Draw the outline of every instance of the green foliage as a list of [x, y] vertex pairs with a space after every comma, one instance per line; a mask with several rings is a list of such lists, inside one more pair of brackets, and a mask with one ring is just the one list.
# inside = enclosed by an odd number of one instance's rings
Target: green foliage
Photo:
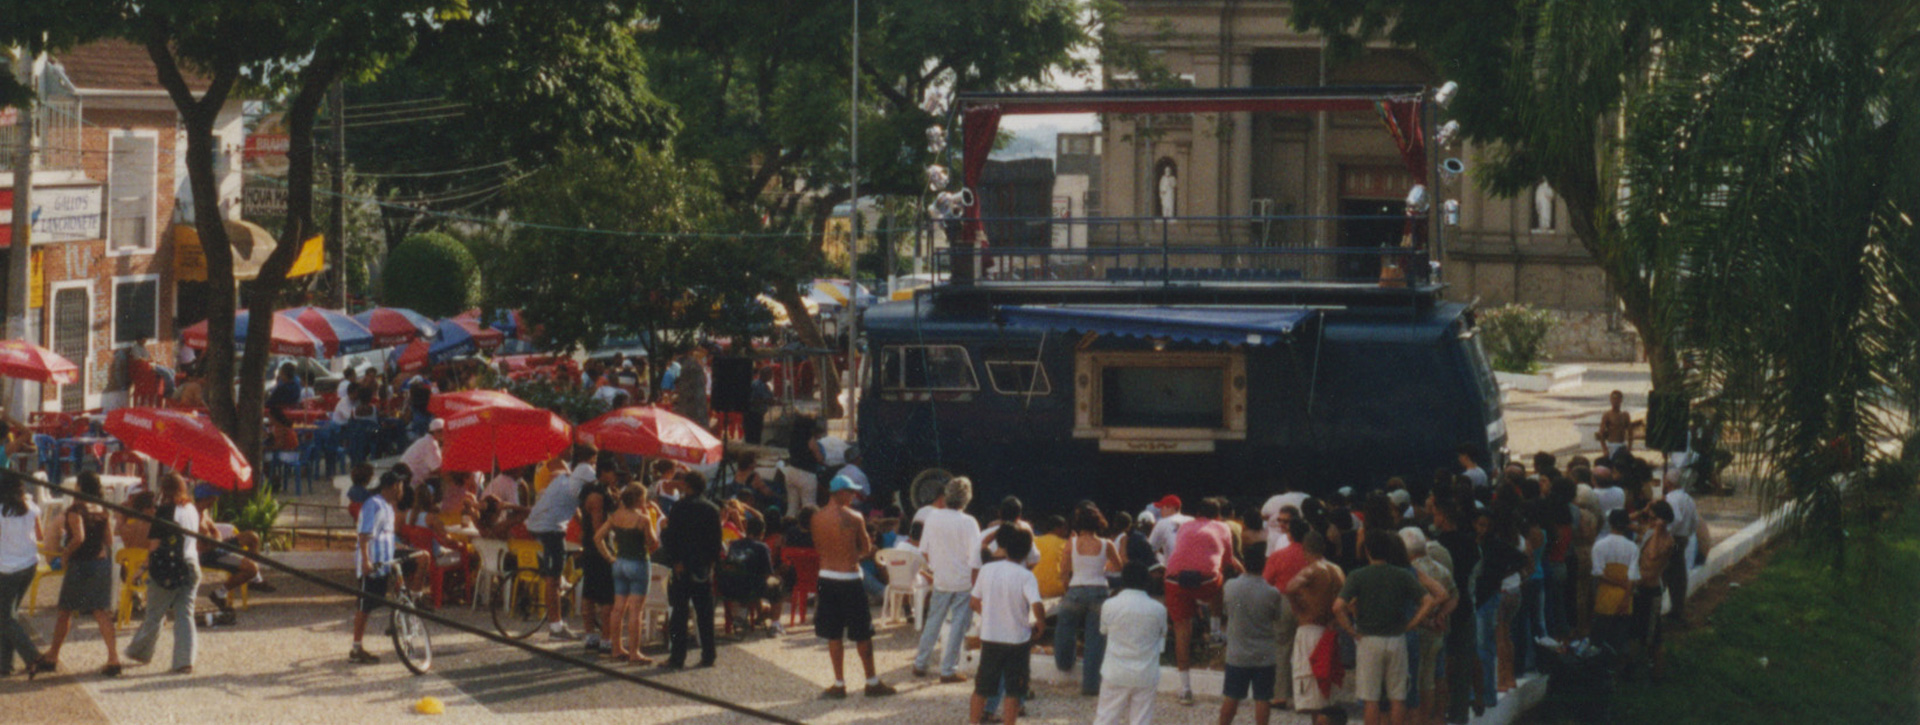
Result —
[[1508, 304], [1478, 313], [1476, 329], [1496, 371], [1533, 375], [1537, 370], [1539, 361], [1543, 358], [1546, 339], [1558, 322], [1551, 312], [1522, 304]]
[[509, 384], [505, 387], [506, 391], [535, 407], [552, 411], [576, 425], [597, 417], [608, 410], [607, 404], [592, 397], [592, 389], [577, 385], [562, 388], [544, 380], [530, 380], [525, 382]]
[[1911, 596], [1920, 589], [1920, 507], [1909, 506], [1891, 520], [1885, 541], [1861, 544], [1869, 550], [1837, 571], [1825, 546], [1805, 541], [1785, 543], [1757, 578], [1731, 593], [1710, 616], [1708, 625], [1668, 639], [1665, 681], [1627, 683], [1614, 695], [1615, 722], [1704, 723], [1913, 723], [1920, 715], [1914, 690], [1914, 664], [1920, 653], [1920, 597]]
[[468, 309], [472, 302], [476, 271], [476, 263], [471, 253], [460, 242], [445, 234], [430, 232], [409, 237], [390, 253], [382, 274], [383, 304], [411, 309], [433, 318], [451, 317]]
[[1722, 415], [1754, 425], [1738, 460], [1763, 473], [1762, 489], [1771, 499], [1796, 501], [1793, 523], [1838, 555], [1845, 550], [1849, 507], [1873, 504], [1886, 455], [1876, 443], [1898, 437], [1920, 343], [1920, 236], [1912, 220], [1920, 214], [1920, 168], [1899, 161], [1920, 153], [1920, 11], [1909, 3], [1804, 3], [1793, 0], [1755, 0], [1726, 6], [1666, 48], [1662, 72], [1652, 78], [1644, 102], [1631, 107], [1634, 142], [1626, 148], [1627, 178], [1633, 193], [1625, 206], [1628, 234], [1671, 258], [1657, 296], [1676, 335], [1697, 362], [1691, 381], [1697, 390], [1718, 396]]
[[[631, 337], [646, 333], [710, 330], [731, 312], [767, 315], [753, 300], [778, 272], [761, 240], [726, 236], [728, 230], [750, 228], [727, 209], [714, 187], [714, 173], [706, 166], [685, 164], [668, 153], [640, 152], [630, 156], [570, 151], [509, 193], [517, 220], [535, 225], [516, 229], [499, 254], [488, 260], [484, 271], [489, 306], [517, 309], [542, 323], [545, 347], [557, 350], [598, 347], [607, 337]], [[562, 230], [544, 225], [623, 231], [603, 233]]]
[[252, 495], [243, 500], [235, 500], [239, 494], [233, 494], [225, 497], [227, 519], [236, 529], [255, 533], [261, 541], [263, 548], [271, 539], [271, 535], [275, 529], [283, 504], [277, 501], [269, 487], [259, 485]]

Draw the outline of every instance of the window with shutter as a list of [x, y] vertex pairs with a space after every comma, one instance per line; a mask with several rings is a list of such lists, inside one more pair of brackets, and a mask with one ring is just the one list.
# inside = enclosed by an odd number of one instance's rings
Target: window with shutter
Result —
[[109, 200], [109, 245], [116, 252], [150, 250], [155, 244], [154, 229], [157, 164], [157, 139], [149, 136], [116, 135], [110, 141], [111, 165], [108, 188]]

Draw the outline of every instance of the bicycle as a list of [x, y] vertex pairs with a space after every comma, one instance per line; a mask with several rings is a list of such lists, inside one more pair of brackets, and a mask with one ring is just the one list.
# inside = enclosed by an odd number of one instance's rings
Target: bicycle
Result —
[[[498, 583], [489, 604], [490, 614], [497, 631], [503, 636], [513, 639], [525, 639], [541, 629], [549, 620], [545, 597], [545, 581], [539, 574], [537, 566], [529, 566], [521, 551], [515, 551], [516, 563]], [[557, 600], [559, 611], [557, 620], [564, 621], [576, 608], [581, 577], [575, 565], [576, 552], [566, 556], [558, 582], [560, 594]]]
[[421, 675], [428, 673], [432, 663], [432, 646], [425, 620], [411, 612], [421, 600], [408, 586], [405, 569], [400, 561], [396, 560], [386, 564], [389, 580], [394, 583], [388, 594], [391, 602], [402, 606], [389, 606], [390, 620], [388, 633], [394, 645], [397, 656], [411, 673]]

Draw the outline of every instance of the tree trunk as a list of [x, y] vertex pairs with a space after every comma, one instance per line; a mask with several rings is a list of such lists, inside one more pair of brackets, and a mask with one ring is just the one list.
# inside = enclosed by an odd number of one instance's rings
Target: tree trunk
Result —
[[181, 117], [186, 133], [186, 165], [193, 197], [195, 226], [207, 264], [208, 296], [208, 339], [204, 357], [207, 403], [215, 426], [233, 436], [242, 430], [234, 413], [235, 285], [231, 243], [226, 231], [214, 166], [214, 151], [217, 147], [213, 132], [216, 118], [239, 77], [237, 63], [214, 68], [210, 85], [200, 98], [195, 98], [171, 53], [169, 37], [157, 31], [146, 39], [146, 48], [157, 69], [157, 75]]
[[1625, 319], [1634, 327], [1649, 365], [1654, 391], [1683, 393], [1686, 382], [1676, 352], [1666, 339], [1666, 332], [1657, 321], [1656, 303], [1651, 285], [1636, 261], [1629, 258], [1609, 240], [1623, 232], [1611, 220], [1610, 204], [1602, 213], [1595, 169], [1587, 169], [1585, 173], [1563, 175], [1549, 180], [1567, 204], [1569, 227], [1605, 274], [1609, 289], [1620, 301]]
[[239, 426], [234, 441], [256, 466], [261, 459], [264, 428], [257, 422], [262, 420], [271, 335], [272, 315], [288, 273], [304, 242], [313, 232], [314, 131], [318, 111], [338, 73], [339, 63], [321, 59], [313, 61], [300, 75], [300, 86], [286, 115], [289, 126], [287, 186], [288, 190], [286, 221], [276, 248], [264, 263], [247, 296], [250, 311], [245, 353], [238, 372], [241, 383], [235, 414], [237, 420], [246, 424]]

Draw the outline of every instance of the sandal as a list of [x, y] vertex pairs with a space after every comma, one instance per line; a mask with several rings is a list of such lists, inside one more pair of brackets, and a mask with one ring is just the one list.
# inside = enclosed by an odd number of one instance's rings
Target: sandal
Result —
[[53, 672], [57, 670], [57, 662], [46, 659], [43, 657], [28, 664], [26, 671], [29, 680], [34, 679], [39, 673]]
[[655, 660], [647, 656], [636, 653], [629, 662], [639, 666], [651, 666], [655, 664]]
[[121, 675], [123, 670], [122, 666], [118, 663], [108, 663], [100, 672], [101, 676], [106, 677], [117, 677]]

